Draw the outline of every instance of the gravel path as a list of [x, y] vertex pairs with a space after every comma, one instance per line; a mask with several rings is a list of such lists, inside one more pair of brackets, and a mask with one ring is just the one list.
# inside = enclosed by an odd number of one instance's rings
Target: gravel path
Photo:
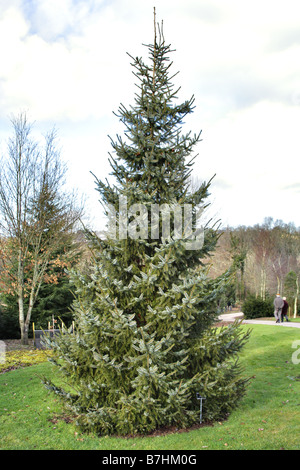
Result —
[[[265, 320], [255, 319], [251, 319], [253, 320], [243, 320], [244, 325], [245, 324], [259, 324], [272, 325], [276, 325], [280, 327], [291, 327], [300, 328], [300, 322], [289, 322], [283, 321], [285, 322], [276, 324], [275, 319]], [[228, 322], [232, 322], [238, 319], [243, 319], [244, 314], [241, 312], [235, 312], [233, 313], [228, 313], [220, 315], [219, 318], [222, 321]]]

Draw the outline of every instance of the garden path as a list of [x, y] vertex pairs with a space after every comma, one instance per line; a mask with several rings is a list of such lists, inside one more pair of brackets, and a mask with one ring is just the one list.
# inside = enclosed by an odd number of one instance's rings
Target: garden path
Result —
[[244, 324], [258, 324], [275, 325], [287, 327], [293, 327], [300, 328], [300, 322], [292, 322], [292, 321], [280, 323], [276, 324], [275, 319], [266, 320], [254, 319], [248, 320], [244, 320], [243, 318], [244, 316], [243, 312], [234, 312], [232, 313], [226, 313], [219, 316], [219, 320], [227, 322], [233, 322], [238, 319], [239, 320], [243, 319], [243, 323]]

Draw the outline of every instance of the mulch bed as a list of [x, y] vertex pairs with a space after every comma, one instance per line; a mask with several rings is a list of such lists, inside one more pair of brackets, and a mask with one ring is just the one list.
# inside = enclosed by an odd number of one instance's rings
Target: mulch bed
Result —
[[[168, 426], [160, 428], [157, 429], [148, 434], [136, 434], [124, 436], [125, 439], [128, 439], [140, 437], [153, 437], [164, 436], [175, 433], [187, 433], [194, 430], [198, 429], [202, 427], [213, 426], [213, 422], [203, 422], [202, 424], [198, 423], [191, 426], [187, 428], [179, 428], [175, 426]], [[120, 436], [115, 436], [118, 437]]]

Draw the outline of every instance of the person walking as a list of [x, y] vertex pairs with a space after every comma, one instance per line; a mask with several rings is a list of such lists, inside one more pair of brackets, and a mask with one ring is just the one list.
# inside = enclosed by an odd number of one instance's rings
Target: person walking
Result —
[[281, 322], [285, 321], [282, 319], [285, 318], [288, 323], [289, 319], [288, 321], [288, 316], [287, 314], [289, 305], [288, 304], [286, 300], [286, 297], [283, 297], [283, 300], [284, 304], [282, 308], [281, 315]]
[[281, 321], [281, 315], [282, 309], [284, 305], [284, 302], [282, 298], [278, 292], [274, 300], [274, 314], [276, 321], [276, 323], [280, 323]]

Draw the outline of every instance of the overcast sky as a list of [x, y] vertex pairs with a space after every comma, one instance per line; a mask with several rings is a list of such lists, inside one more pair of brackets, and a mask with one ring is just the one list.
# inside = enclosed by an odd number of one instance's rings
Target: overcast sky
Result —
[[300, 226], [300, 164], [300, 0], [155, 0], [58, 0], [0, 0], [0, 140], [2, 149], [11, 131], [9, 116], [25, 110], [30, 120], [35, 121], [35, 132], [43, 133], [55, 126], [58, 130], [62, 157], [69, 165], [69, 184], [87, 196], [87, 205], [94, 228], [101, 228], [101, 207], [91, 171], [103, 180], [109, 174], [108, 153], [111, 149], [109, 135], [113, 138], [124, 131], [114, 114], [121, 102], [126, 106], [134, 103], [135, 81], [127, 52], [135, 56], [148, 57], [148, 50], [141, 44], [153, 42], [153, 6], [157, 6], [157, 21], [164, 21], [165, 40], [176, 50], [173, 54], [173, 72], [181, 71], [176, 79], [181, 88], [179, 99], [186, 100], [195, 95], [195, 111], [186, 121], [183, 131], [202, 132], [203, 141], [197, 147], [198, 156], [194, 168], [194, 177], [200, 181], [207, 180], [216, 174], [211, 187], [211, 213], [214, 218], [220, 218], [224, 226], [253, 225], [270, 216]]

